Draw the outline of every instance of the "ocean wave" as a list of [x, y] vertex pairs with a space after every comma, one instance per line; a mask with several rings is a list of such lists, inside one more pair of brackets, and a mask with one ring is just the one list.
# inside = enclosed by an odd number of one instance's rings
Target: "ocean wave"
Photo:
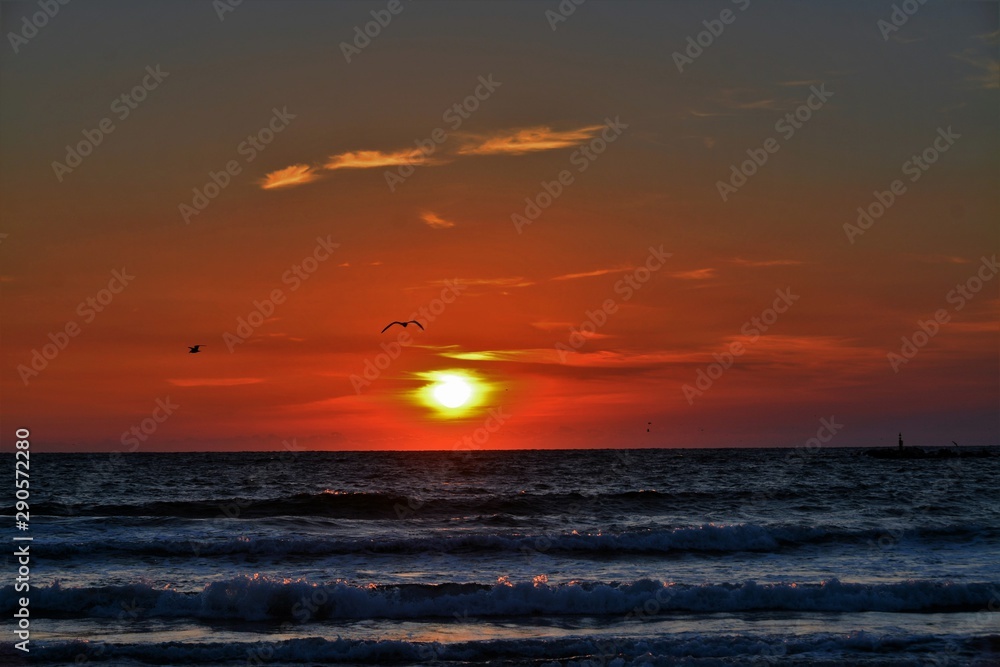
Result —
[[[501, 639], [445, 643], [384, 640], [301, 638], [278, 641], [181, 643], [114, 643], [69, 641], [43, 641], [32, 662], [135, 661], [141, 664], [269, 664], [278, 665], [328, 663], [373, 664], [482, 664], [539, 665], [544, 659], [562, 667], [681, 665], [693, 667], [748, 664], [817, 665], [846, 664], [872, 666], [911, 665], [934, 654], [937, 666], [988, 666], [1000, 650], [1000, 637], [981, 637], [912, 635], [878, 635], [859, 631], [845, 636], [826, 633], [789, 637], [768, 635], [732, 635], [712, 637], [679, 636], [635, 639], [627, 636]], [[0, 650], [0, 656], [14, 654]]]
[[[45, 502], [33, 507], [33, 513], [42, 516], [98, 516], [204, 518], [259, 518], [281, 516], [314, 516], [355, 519], [392, 519], [431, 516], [501, 515], [524, 516], [563, 515], [605, 509], [621, 512], [638, 512], [677, 509], [692, 501], [719, 500], [720, 494], [694, 491], [669, 493], [652, 490], [642, 490], [607, 494], [555, 493], [520, 493], [503, 496], [477, 495], [424, 498], [385, 492], [337, 492], [303, 493], [268, 499], [233, 498], [174, 501], [157, 501], [129, 504], [102, 504]], [[736, 491], [727, 490], [721, 499], [750, 501], [763, 499], [756, 493], [748, 490]], [[801, 497], [797, 492], [778, 490], [765, 496], [769, 501]]]
[[[503, 580], [493, 585], [470, 583], [378, 585], [360, 586], [345, 583], [313, 584], [302, 580], [290, 581], [254, 575], [213, 582], [198, 592], [186, 592], [140, 584], [92, 587], [64, 587], [58, 583], [31, 588], [32, 615], [118, 618], [124, 608], [139, 618], [162, 617], [210, 620], [235, 619], [247, 621], [291, 619], [302, 622], [332, 619], [402, 619], [552, 615], [640, 615], [675, 611], [698, 612], [791, 611], [838, 612], [968, 612], [984, 610], [1000, 592], [1000, 583], [947, 583], [920, 580], [887, 584], [842, 583], [835, 578], [818, 584], [781, 583], [759, 584], [754, 582], [693, 585], [660, 582], [646, 579], [630, 583], [575, 582], [552, 586], [541, 580], [516, 584]], [[0, 591], [0, 605], [6, 613], [14, 610], [16, 597], [10, 584]]]
[[[696, 553], [772, 552], [814, 545], [876, 543], [885, 530], [852, 530], [806, 526], [761, 526], [750, 524], [717, 525], [704, 524], [700, 526], [599, 533], [577, 532], [550, 534], [528, 534], [513, 532], [485, 532], [401, 538], [268, 537], [246, 535], [234, 538], [198, 537], [183, 539], [160, 536], [153, 540], [120, 540], [108, 539], [76, 541], [47, 541], [40, 553], [42, 558], [67, 559], [81, 556], [89, 559], [96, 555], [186, 557], [251, 555], [258, 556], [316, 556], [356, 554], [436, 554], [505, 553], [535, 555], [541, 553], [568, 554], [578, 557], [602, 557], [614, 554], [661, 555]], [[976, 526], [920, 527], [909, 531], [910, 536], [920, 539], [962, 542], [975, 538], [994, 538], [1000, 536], [1000, 531]]]

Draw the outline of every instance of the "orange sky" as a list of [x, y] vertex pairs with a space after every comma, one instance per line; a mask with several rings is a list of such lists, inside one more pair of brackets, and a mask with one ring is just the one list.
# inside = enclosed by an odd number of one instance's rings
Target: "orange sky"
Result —
[[[341, 46], [386, 3], [244, 3], [220, 19], [210, 3], [92, 3], [67, 5], [29, 40], [0, 53], [0, 161], [3, 444], [18, 427], [30, 428], [39, 448], [68, 451], [280, 448], [283, 439], [309, 449], [446, 449], [469, 437], [485, 448], [800, 445], [831, 415], [844, 425], [834, 445], [893, 444], [900, 429], [912, 444], [998, 443], [998, 283], [995, 276], [998, 156], [997, 9], [984, 2], [925, 7], [885, 40], [878, 24], [892, 9], [849, 3], [584, 4], [553, 30], [545, 13], [557, 3], [409, 3], [348, 63]], [[476, 406], [450, 413], [413, 398], [435, 372], [451, 370], [477, 378]], [[388, 322], [413, 316], [423, 325], [386, 368], [362, 385], [357, 380], [403, 329], [378, 333]], [[728, 7], [734, 21], [679, 72], [675, 56]], [[910, 360], [893, 368], [890, 356], [940, 311], [936, 331]], [[18, 30], [33, 4], [2, 4], [3, 31]], [[864, 233], [848, 229], [862, 208], [894, 200]], [[101, 139], [69, 172], [66, 146]], [[743, 181], [729, 179], [753, 155], [763, 162]], [[260, 324], [234, 345], [240, 317]], [[40, 370], [45, 345], [66, 343]], [[934, 161], [923, 168], [911, 160], [927, 151]]]

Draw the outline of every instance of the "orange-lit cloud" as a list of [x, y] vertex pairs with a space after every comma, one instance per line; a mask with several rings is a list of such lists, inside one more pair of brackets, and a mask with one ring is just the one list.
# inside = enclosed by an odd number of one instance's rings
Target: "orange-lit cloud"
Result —
[[716, 269], [712, 268], [703, 268], [687, 271], [675, 272], [670, 274], [672, 277], [684, 280], [703, 280], [715, 277]]
[[594, 367], [641, 367], [654, 366], [672, 363], [696, 363], [702, 359], [701, 353], [666, 351], [657, 351], [647, 352], [602, 350], [596, 351], [583, 351], [567, 354], [554, 347], [547, 348], [533, 348], [514, 350], [486, 350], [463, 352], [442, 352], [440, 356], [469, 361], [498, 361]]
[[601, 269], [585, 272], [566, 274], [554, 277], [550, 280], [559, 281], [577, 279], [581, 278], [592, 277], [621, 272], [629, 269], [631, 267], [616, 267], [614, 268]]
[[454, 227], [456, 223], [442, 218], [433, 212], [428, 211], [421, 214], [421, 219], [429, 226], [436, 229], [444, 229]]
[[540, 126], [525, 128], [491, 136], [475, 135], [466, 135], [466, 142], [456, 151], [462, 155], [482, 155], [503, 154], [516, 155], [531, 152], [551, 150], [574, 146], [592, 138], [605, 125], [593, 125], [565, 131], [555, 131], [547, 126]]
[[749, 260], [741, 258], [732, 258], [729, 262], [742, 266], [756, 268], [760, 267], [783, 266], [798, 265], [803, 263], [798, 260], [779, 259], [773, 260]]
[[303, 164], [297, 164], [268, 173], [260, 182], [262, 189], [270, 189], [300, 185], [311, 182], [319, 178], [313, 167]]
[[405, 149], [400, 151], [387, 152], [372, 150], [347, 152], [331, 156], [323, 167], [328, 170], [347, 169], [359, 169], [406, 165], [421, 165], [434, 164], [418, 149]]
[[491, 278], [462, 278], [454, 281], [462, 285], [471, 286], [490, 286], [513, 287], [527, 287], [535, 284], [534, 282], [520, 276], [513, 277]]

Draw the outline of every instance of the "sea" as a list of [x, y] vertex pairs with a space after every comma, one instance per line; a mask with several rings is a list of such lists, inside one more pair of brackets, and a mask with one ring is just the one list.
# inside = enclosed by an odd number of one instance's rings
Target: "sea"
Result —
[[[487, 665], [505, 666], [754, 665], [1000, 665], [1000, 450], [992, 458], [875, 459], [848, 448], [750, 449], [686, 449], [358, 452], [35, 454], [31, 457], [30, 526], [17, 531], [12, 500], [4, 514], [11, 540], [0, 597], [5, 619], [0, 664], [63, 665]], [[15, 592], [16, 545], [30, 544], [29, 591]], [[30, 655], [16, 648], [20, 597], [29, 598]]]

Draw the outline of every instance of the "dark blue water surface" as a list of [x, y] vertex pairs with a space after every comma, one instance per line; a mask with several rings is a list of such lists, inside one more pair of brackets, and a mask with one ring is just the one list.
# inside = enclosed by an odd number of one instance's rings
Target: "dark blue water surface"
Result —
[[[1000, 656], [1000, 457], [880, 461], [853, 449], [647, 450], [617, 451], [396, 452], [83, 455], [35, 455], [32, 459], [32, 664], [213, 665], [381, 664], [680, 665], [800, 664], [805, 665], [997, 665]], [[17, 595], [8, 583], [0, 601], [12, 613]], [[7, 642], [0, 659], [18, 658]]]

